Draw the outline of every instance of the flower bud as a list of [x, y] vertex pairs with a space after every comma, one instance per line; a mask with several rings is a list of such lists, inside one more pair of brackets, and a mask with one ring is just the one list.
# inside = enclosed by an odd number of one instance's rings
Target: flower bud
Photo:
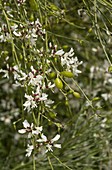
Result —
[[68, 71], [62, 71], [60, 74], [64, 76], [69, 78], [73, 78], [74, 74], [72, 72]]
[[52, 72], [48, 75], [49, 79], [57, 78], [56, 77], [56, 73], [54, 72]]
[[73, 95], [77, 98], [81, 98], [81, 97], [80, 93], [73, 91]]
[[54, 82], [56, 86], [58, 89], [62, 89], [63, 87], [63, 85], [62, 81], [58, 78], [56, 78]]

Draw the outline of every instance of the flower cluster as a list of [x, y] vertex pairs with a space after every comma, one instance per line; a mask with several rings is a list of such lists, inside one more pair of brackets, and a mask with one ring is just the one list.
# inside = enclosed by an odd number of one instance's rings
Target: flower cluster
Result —
[[61, 65], [66, 68], [67, 71], [72, 71], [74, 75], [78, 76], [79, 72], [80, 73], [82, 72], [76, 68], [84, 62], [81, 61], [79, 62], [77, 57], [73, 57], [74, 55], [74, 51], [72, 47], [69, 52], [64, 52], [62, 49], [57, 51], [55, 54], [56, 55], [60, 56], [61, 58]]
[[74, 57], [74, 49], [72, 48], [71, 47], [70, 51], [66, 52], [62, 49], [61, 50], [57, 50], [57, 45], [53, 46], [50, 42], [49, 44], [49, 48], [50, 46], [51, 52], [50, 57], [55, 57], [59, 56], [60, 58], [61, 65], [63, 68], [64, 69], [67, 71], [72, 71], [75, 76], [78, 76], [79, 72], [80, 74], [81, 72], [78, 68], [78, 66], [82, 64], [83, 62], [81, 61], [79, 62], [77, 57]]
[[[27, 62], [25, 63], [27, 70], [22, 68], [21, 64], [15, 65], [11, 67], [8, 63], [6, 66], [6, 70], [0, 68], [0, 72], [4, 74], [3, 77], [8, 78], [12, 75], [14, 82], [13, 87], [19, 87], [24, 88], [24, 96], [25, 100], [23, 104], [24, 110], [29, 113], [33, 112], [36, 119], [35, 110], [37, 114], [39, 112], [43, 114], [53, 108], [49, 108], [54, 102], [49, 98], [47, 89], [51, 89], [55, 87], [55, 86], [60, 89], [64, 89], [63, 82], [58, 78], [58, 74], [61, 75], [61, 71], [58, 68], [58, 61], [56, 64], [56, 68], [52, 63], [56, 57], [64, 71], [65, 70], [77, 76], [81, 72], [78, 68], [83, 62], [79, 62], [77, 57], [74, 57], [74, 51], [72, 47], [67, 53], [63, 50], [57, 50], [57, 45], [53, 46], [50, 42], [48, 51], [43, 47], [39, 50], [36, 46], [38, 37], [41, 37], [42, 40], [44, 40], [45, 31], [42, 26], [38, 19], [34, 20], [36, 21], [31, 22], [27, 20], [24, 24], [22, 23], [11, 23], [9, 28], [5, 23], [1, 29], [2, 34], [0, 37], [0, 42], [4, 42], [16, 40], [23, 41], [25, 42], [25, 47], [23, 42], [22, 45], [26, 53], [24, 54], [26, 58], [33, 54], [34, 54], [33, 61], [36, 60], [37, 65], [33, 66], [32, 60], [27, 66]], [[24, 128], [17, 131], [21, 134], [27, 134], [28, 141], [27, 145], [26, 154], [29, 158], [33, 151], [41, 152], [39, 153], [44, 154], [50, 151], [53, 152], [53, 147], [61, 148], [61, 144], [57, 144], [55, 143], [60, 137], [59, 133], [53, 138], [49, 140], [44, 134], [42, 126], [37, 126], [32, 123], [30, 124], [26, 119], [23, 123]], [[51, 70], [55, 70], [56, 74], [55, 80], [53, 82], [49, 77], [49, 73], [53, 71]], [[19, 6], [26, 1], [21, 1], [17, 0]], [[27, 47], [31, 49], [31, 53], [27, 52]]]
[[23, 134], [27, 133], [28, 137], [28, 139], [33, 139], [31, 138], [35, 137], [35, 144], [31, 144], [33, 143], [29, 144], [29, 142], [26, 150], [26, 153], [27, 151], [26, 156], [30, 157], [28, 156], [30, 156], [34, 149], [43, 154], [47, 153], [49, 151], [53, 152], [53, 149], [51, 148], [55, 147], [57, 148], [61, 148], [61, 144], [55, 144], [56, 141], [59, 140], [60, 136], [58, 133], [55, 137], [50, 140], [48, 140], [46, 136], [42, 133], [43, 129], [43, 127], [42, 126], [38, 127], [33, 125], [35, 124], [31, 123], [31, 126], [27, 120], [24, 120], [23, 125], [24, 129], [21, 129], [17, 131], [21, 134]]
[[25, 4], [23, 3], [27, 0], [17, 0], [18, 6], [23, 5], [21, 4]]
[[31, 109], [39, 107], [38, 106], [39, 102], [41, 102], [43, 101], [46, 107], [49, 107], [50, 104], [53, 104], [53, 101], [50, 99], [48, 99], [48, 94], [44, 93], [46, 92], [43, 92], [54, 87], [54, 86], [56, 86], [49, 81], [48, 80], [47, 84], [43, 81], [44, 79], [43, 74], [41, 69], [37, 70], [34, 69], [32, 65], [30, 68], [32, 70], [27, 74], [20, 69], [16, 64], [15, 66], [11, 68], [11, 67], [8, 66], [7, 70], [5, 70], [1, 69], [0, 72], [2, 72], [4, 73], [3, 77], [5, 77], [9, 78], [9, 72], [12, 72], [14, 76], [14, 80], [15, 82], [14, 86], [26, 87], [24, 86], [28, 85], [26, 86], [32, 89], [31, 90], [30, 94], [25, 94], [26, 101], [25, 102], [23, 105], [25, 110], [27, 110], [29, 113], [31, 110]]
[[0, 42], [5, 42], [10, 40], [11, 38], [11, 37], [6, 24], [2, 24], [2, 27], [0, 27], [0, 34], [1, 32], [0, 38]]
[[[17, 38], [26, 40], [26, 43], [28, 40], [28, 42], [31, 46], [35, 46], [36, 44], [37, 38], [40, 37], [44, 40], [45, 30], [46, 29], [42, 29], [42, 26], [38, 18], [36, 20], [32, 22], [28, 21], [27, 20], [26, 24], [22, 25], [24, 24], [18, 24], [12, 23], [14, 24], [10, 25], [10, 31], [6, 24], [2, 24], [2, 27], [0, 27], [0, 31], [1, 33], [0, 38], [0, 42], [4, 42], [9, 41], [12, 39], [13, 39]], [[12, 36], [10, 33], [11, 30]]]

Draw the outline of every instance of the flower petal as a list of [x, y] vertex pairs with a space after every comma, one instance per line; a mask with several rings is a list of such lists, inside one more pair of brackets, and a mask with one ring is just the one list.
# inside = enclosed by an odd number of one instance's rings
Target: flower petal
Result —
[[27, 120], [24, 120], [23, 124], [24, 128], [26, 128], [30, 127], [30, 125]]
[[26, 133], [26, 129], [22, 129], [18, 130], [19, 133], [22, 134]]
[[54, 54], [56, 55], [60, 55], [60, 56], [64, 54], [64, 53], [63, 49], [59, 50]]
[[52, 140], [51, 138], [51, 141], [52, 143], [58, 140], [59, 140], [60, 136], [58, 133]]
[[33, 145], [29, 145], [28, 143], [28, 148], [26, 150], [27, 154], [26, 152], [26, 155], [28, 158], [31, 154], [33, 149], [34, 149]]
[[61, 148], [61, 144], [54, 144], [53, 146], [57, 148]]

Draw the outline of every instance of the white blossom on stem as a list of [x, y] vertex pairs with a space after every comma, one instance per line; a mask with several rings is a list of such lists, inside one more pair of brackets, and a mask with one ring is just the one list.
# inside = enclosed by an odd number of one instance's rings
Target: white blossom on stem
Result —
[[28, 138], [31, 138], [33, 134], [34, 135], [37, 135], [41, 133], [43, 129], [42, 126], [38, 127], [33, 125], [35, 124], [31, 123], [31, 126], [27, 120], [24, 120], [23, 125], [24, 129], [21, 129], [17, 131], [21, 134], [28, 133]]
[[54, 141], [55, 143], [58, 139], [59, 141], [60, 136], [58, 133], [53, 139], [49, 140], [47, 138], [44, 134], [41, 134], [41, 138], [36, 141], [40, 143], [41, 143], [42, 146], [42, 142], [44, 146], [45, 144], [46, 148], [45, 153], [47, 153], [49, 151], [53, 152], [53, 151], [52, 147], [61, 148], [61, 144], [54, 144]]
[[10, 79], [9, 78], [9, 71], [7, 70], [0, 69], [0, 73], [4, 73], [3, 77], [6, 78]]
[[54, 54], [57, 55], [62, 56], [65, 52], [64, 53], [63, 49], [59, 50]]
[[28, 85], [36, 86], [37, 85], [42, 84], [43, 77], [41, 75], [37, 75], [35, 76], [31, 71], [29, 74], [29, 81]]
[[23, 109], [26, 110], [27, 108], [28, 112], [32, 109], [37, 107], [36, 102], [32, 96], [31, 95], [27, 95], [25, 92], [25, 98], [28, 100], [22, 105], [26, 108]]
[[26, 157], [30, 157], [31, 154], [34, 148], [34, 146], [33, 145], [29, 145], [29, 143], [26, 150], [27, 154], [26, 152]]
[[82, 64], [82, 60], [81, 62], [79, 62], [77, 57], [74, 58], [73, 55], [74, 55], [74, 51], [72, 47], [70, 50], [70, 51], [65, 53], [62, 49], [57, 51], [55, 54], [56, 55], [62, 56], [61, 57], [61, 65], [66, 68], [67, 71], [71, 71], [75, 74], [74, 75], [78, 76], [79, 72], [80, 74], [81, 72], [78, 68], [78, 66]]
[[28, 134], [28, 138], [31, 138], [32, 130], [34, 125], [33, 124], [32, 122], [30, 126], [29, 122], [26, 120], [24, 120], [23, 125], [24, 129], [21, 129], [17, 131], [21, 134], [23, 134], [27, 132]]

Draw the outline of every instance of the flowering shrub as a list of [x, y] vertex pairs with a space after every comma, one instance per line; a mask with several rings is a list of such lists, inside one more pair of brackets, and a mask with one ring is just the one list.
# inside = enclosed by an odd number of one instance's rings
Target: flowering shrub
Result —
[[[110, 2], [104, 1], [98, 1], [91, 2], [81, 1], [79, 6], [79, 1], [52, 1], [54, 2], [44, 0], [40, 1], [34, 0], [14, 0], [6, 1], [0, 1], [1, 14], [0, 27], [0, 41], [1, 45], [0, 50], [0, 75], [1, 93], [0, 110], [1, 132], [1, 140], [0, 144], [1, 148], [1, 160], [0, 164], [3, 169], [11, 169], [15, 170], [20, 169], [44, 169], [87, 169], [110, 169], [112, 152], [111, 147], [111, 95], [112, 73], [111, 52], [110, 45], [111, 47], [110, 12], [112, 7]], [[106, 160], [107, 155], [109, 155]]]

